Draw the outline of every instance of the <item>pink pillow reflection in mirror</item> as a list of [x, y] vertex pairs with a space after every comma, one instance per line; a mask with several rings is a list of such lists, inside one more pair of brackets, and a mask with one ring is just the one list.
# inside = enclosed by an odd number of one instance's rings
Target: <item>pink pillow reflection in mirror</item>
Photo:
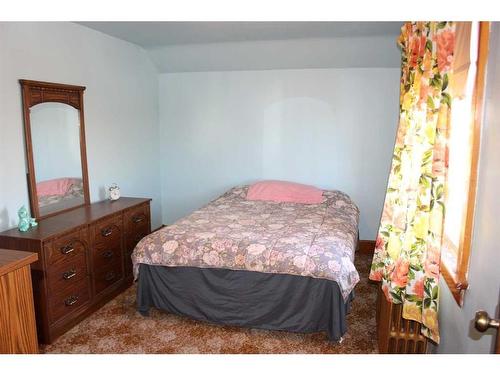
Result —
[[65, 195], [73, 184], [78, 183], [81, 179], [75, 178], [64, 177], [66, 178], [60, 178], [42, 181], [36, 184], [37, 192], [37, 196], [41, 197], [45, 196], [58, 195]]

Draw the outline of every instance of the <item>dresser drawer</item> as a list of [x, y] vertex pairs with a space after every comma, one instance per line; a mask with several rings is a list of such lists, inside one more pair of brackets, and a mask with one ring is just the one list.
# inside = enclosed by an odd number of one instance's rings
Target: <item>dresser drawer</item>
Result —
[[125, 275], [128, 279], [132, 273], [132, 265], [131, 256], [135, 247], [140, 240], [151, 232], [150, 215], [150, 207], [149, 202], [129, 209], [124, 213], [125, 237], [124, 267]]
[[44, 246], [47, 250], [47, 257], [49, 266], [60, 263], [69, 261], [73, 261], [77, 258], [85, 258], [88, 245], [86, 233], [87, 233], [85, 229], [78, 229], [53, 240], [49, 246]]
[[149, 228], [141, 228], [143, 229], [138, 229], [135, 231], [127, 235], [125, 242], [126, 246], [126, 253], [131, 255], [133, 251], [138, 242], [143, 238], [149, 234], [150, 234], [150, 232]]
[[150, 233], [149, 228], [143, 228], [137, 230], [131, 234], [128, 235], [126, 239], [126, 246], [124, 255], [125, 257], [125, 276], [132, 274], [132, 263], [131, 256], [135, 247], [139, 241]]
[[106, 267], [96, 271], [94, 278], [95, 291], [96, 295], [97, 295], [103, 292], [108, 288], [114, 285], [123, 279], [123, 266], [121, 261], [117, 261]]
[[50, 297], [48, 301], [50, 316], [50, 321], [53, 323], [63, 318], [87, 303], [90, 299], [89, 283], [89, 279], [86, 277], [77, 282], [72, 286], [59, 291], [55, 291]]
[[48, 285], [50, 290], [57, 291], [76, 285], [80, 280], [89, 276], [88, 274], [87, 261], [84, 253], [68, 259], [63, 262], [59, 262], [49, 267], [48, 278]]
[[150, 210], [149, 203], [147, 203], [127, 210], [124, 214], [125, 229], [128, 235], [132, 233], [130, 232], [141, 231], [145, 229], [150, 230]]
[[122, 260], [122, 248], [121, 243], [110, 246], [101, 243], [97, 245], [93, 248], [92, 253], [94, 269], [97, 272], [103, 268], [115, 263], [120, 263]]
[[121, 245], [121, 241], [123, 228], [122, 219], [122, 215], [117, 215], [112, 217], [98, 222], [93, 225], [92, 229], [94, 237], [94, 247], [100, 246], [104, 246], [112, 248], [116, 247]]

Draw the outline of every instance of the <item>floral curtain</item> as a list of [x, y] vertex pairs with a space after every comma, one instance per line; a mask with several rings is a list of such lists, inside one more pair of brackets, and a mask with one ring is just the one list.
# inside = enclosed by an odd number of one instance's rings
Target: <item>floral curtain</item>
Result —
[[400, 91], [400, 117], [387, 191], [370, 275], [370, 279], [382, 282], [382, 289], [389, 303], [403, 303], [403, 318], [422, 322], [422, 334], [439, 343], [438, 317], [439, 279], [441, 243], [445, 210], [444, 199], [447, 177], [447, 145], [451, 100], [449, 85], [451, 79], [456, 25], [452, 22], [410, 22], [404, 25], [398, 41], [402, 51], [402, 65]]

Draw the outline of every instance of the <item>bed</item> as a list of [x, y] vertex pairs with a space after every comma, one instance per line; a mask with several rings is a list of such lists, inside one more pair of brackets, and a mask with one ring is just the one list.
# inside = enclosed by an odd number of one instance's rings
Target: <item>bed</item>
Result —
[[234, 188], [190, 215], [143, 238], [135, 248], [132, 257], [135, 278], [138, 282], [137, 295], [137, 310], [145, 316], [151, 307], [211, 323], [296, 332], [311, 332], [326, 331], [330, 340], [338, 342], [347, 330], [346, 318], [359, 276], [353, 264], [358, 236], [359, 209], [347, 195], [339, 191], [323, 191], [321, 203], [309, 204], [246, 200], [248, 186]]

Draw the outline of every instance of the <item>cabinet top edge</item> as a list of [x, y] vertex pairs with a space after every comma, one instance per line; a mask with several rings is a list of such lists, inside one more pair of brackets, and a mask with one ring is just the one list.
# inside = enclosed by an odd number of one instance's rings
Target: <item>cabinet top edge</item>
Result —
[[149, 198], [140, 198], [122, 197], [115, 201], [106, 200], [93, 203], [87, 206], [78, 207], [73, 210], [61, 213], [47, 218], [41, 219], [36, 227], [32, 228], [26, 232], [21, 232], [16, 228], [9, 229], [0, 233], [0, 248], [5, 245], [3, 241], [15, 239], [29, 241], [44, 241], [77, 227], [84, 226], [110, 215], [117, 214], [128, 209], [144, 204], [148, 203], [153, 199]]
[[1, 276], [17, 269], [21, 268], [38, 260], [38, 255], [35, 253], [23, 251], [2, 249], [0, 247], [0, 276]]

